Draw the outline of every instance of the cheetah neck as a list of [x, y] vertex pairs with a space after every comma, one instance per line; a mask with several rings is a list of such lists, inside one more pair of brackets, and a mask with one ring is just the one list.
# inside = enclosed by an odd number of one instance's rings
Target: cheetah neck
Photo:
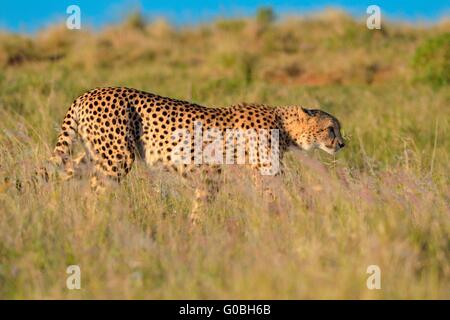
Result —
[[280, 125], [283, 130], [288, 136], [289, 144], [296, 145], [295, 141], [297, 141], [299, 136], [302, 132], [302, 126], [305, 130], [307, 129], [306, 124], [306, 117], [299, 106], [281, 106], [275, 108], [277, 116], [279, 120]]

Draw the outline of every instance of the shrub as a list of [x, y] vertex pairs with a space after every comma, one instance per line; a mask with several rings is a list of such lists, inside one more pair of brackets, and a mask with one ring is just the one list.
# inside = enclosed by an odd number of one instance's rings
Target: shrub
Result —
[[35, 47], [32, 40], [22, 36], [16, 35], [0, 34], [0, 67], [4, 67], [8, 66], [19, 65], [27, 61], [37, 60], [39, 56], [38, 52], [36, 52]]
[[237, 33], [241, 32], [244, 28], [246, 24], [245, 20], [241, 19], [219, 19], [216, 23], [217, 28], [222, 31], [227, 32], [233, 33]]
[[412, 65], [415, 73], [415, 77], [417, 80], [426, 82], [434, 86], [446, 85], [450, 84], [450, 33], [445, 33], [431, 38], [430, 38], [418, 47], [413, 58]]
[[126, 26], [132, 29], [141, 30], [141, 31], [145, 29], [147, 22], [147, 20], [145, 16], [139, 11], [134, 11], [136, 12], [133, 12], [127, 16], [124, 22], [125, 26]]
[[266, 27], [272, 24], [275, 20], [275, 14], [272, 8], [270, 7], [262, 7], [258, 9], [256, 16], [256, 20], [259, 25], [265, 28]]

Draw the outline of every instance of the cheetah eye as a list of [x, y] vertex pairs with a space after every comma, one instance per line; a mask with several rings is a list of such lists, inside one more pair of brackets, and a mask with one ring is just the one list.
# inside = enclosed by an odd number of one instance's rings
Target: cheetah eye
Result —
[[334, 128], [330, 126], [330, 127], [327, 128], [329, 133], [332, 138], [334, 138], [336, 136], [334, 130]]

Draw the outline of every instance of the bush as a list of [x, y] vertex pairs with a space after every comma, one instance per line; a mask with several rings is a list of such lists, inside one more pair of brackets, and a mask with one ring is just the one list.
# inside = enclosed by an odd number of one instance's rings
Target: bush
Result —
[[257, 23], [261, 26], [265, 28], [272, 24], [275, 20], [275, 14], [272, 8], [270, 7], [262, 7], [257, 10], [256, 19]]
[[0, 67], [19, 65], [25, 62], [39, 59], [39, 55], [35, 48], [34, 43], [29, 39], [25, 37], [17, 35], [0, 34]]
[[130, 14], [126, 17], [125, 22], [124, 22], [126, 26], [132, 29], [141, 30], [141, 31], [145, 29], [147, 22], [147, 20], [145, 16], [139, 11], [135, 11]]
[[450, 33], [445, 33], [438, 36], [430, 38], [417, 48], [413, 58], [412, 65], [415, 73], [415, 77], [417, 80], [426, 82], [434, 86], [450, 85]]

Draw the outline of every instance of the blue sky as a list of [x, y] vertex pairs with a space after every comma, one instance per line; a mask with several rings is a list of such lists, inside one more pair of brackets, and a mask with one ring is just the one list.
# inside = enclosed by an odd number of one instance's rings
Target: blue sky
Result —
[[195, 23], [207, 21], [219, 17], [241, 16], [252, 15], [259, 6], [272, 6], [278, 15], [283, 16], [297, 13], [301, 14], [322, 9], [326, 7], [335, 7], [342, 8], [356, 16], [364, 16], [366, 7], [372, 4], [380, 6], [383, 15], [388, 18], [412, 21], [434, 21], [445, 16], [450, 18], [450, 0], [379, 0], [365, 1], [337, 0], [333, 1], [313, 0], [282, 1], [276, 0], [270, 1], [248, 0], [225, 1], [199, 0], [190, 1], [174, 0], [157, 1], [153, 0], [121, 0], [117, 1], [97, 0], [44, 0], [40, 1], [24, 0], [2, 0], [0, 4], [0, 29], [19, 32], [33, 32], [52, 23], [64, 21], [66, 8], [72, 4], [80, 5], [83, 23], [97, 28], [106, 24], [119, 21], [127, 13], [139, 8], [150, 18], [160, 16], [166, 17], [170, 21], [178, 25]]

